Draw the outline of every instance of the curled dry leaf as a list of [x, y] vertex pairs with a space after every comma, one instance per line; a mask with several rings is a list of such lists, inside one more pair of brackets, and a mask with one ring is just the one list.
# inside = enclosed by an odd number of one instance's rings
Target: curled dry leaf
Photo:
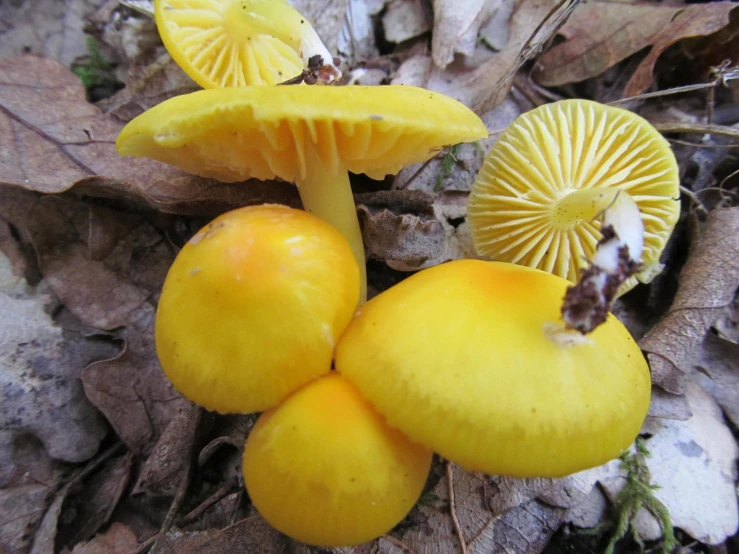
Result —
[[148, 454], [172, 419], [188, 405], [187, 401], [175, 391], [161, 370], [156, 355], [153, 336], [155, 309], [146, 302], [131, 317], [122, 333], [126, 348], [119, 357], [90, 365], [83, 371], [82, 379], [87, 397], [106, 417], [128, 448], [137, 453]]
[[[650, 422], [651, 437], [644, 442], [651, 455], [646, 460], [655, 487], [654, 496], [662, 502], [671, 516], [672, 523], [700, 542], [708, 544], [720, 544], [738, 531], [739, 517], [735, 485], [737, 475], [736, 462], [739, 452], [734, 437], [724, 422], [721, 411], [712, 398], [696, 382], [688, 382], [686, 389], [686, 396], [693, 416], [685, 421], [661, 419]], [[651, 516], [644, 512], [636, 520], [637, 529], [645, 539], [660, 538], [659, 527]], [[623, 478], [603, 482], [610, 496], [615, 499], [624, 483]]]
[[466, 213], [467, 193], [450, 191], [436, 196], [417, 190], [399, 190], [357, 195], [358, 211], [368, 254], [371, 258], [385, 261], [389, 267], [398, 271], [415, 271], [455, 259], [475, 257], [468, 226], [464, 220]]
[[[394, 0], [388, 3], [387, 9], [382, 19], [386, 39], [391, 42], [396, 43], [400, 43], [428, 32], [431, 28], [432, 14], [428, 12], [426, 3], [422, 0]], [[472, 0], [475, 2], [479, 0]]]
[[[43, 285], [31, 288], [22, 277], [15, 280], [0, 279], [4, 284], [0, 291], [0, 311], [3, 315], [0, 325], [0, 382], [3, 400], [0, 410], [0, 430], [17, 433], [30, 433], [40, 439], [52, 457], [71, 462], [81, 462], [93, 456], [107, 431], [104, 421], [85, 397], [79, 378], [82, 368], [91, 362], [112, 354], [115, 350], [110, 344], [85, 337], [73, 331], [66, 331], [55, 323], [49, 312], [56, 307], [54, 295], [43, 291]], [[0, 252], [0, 274], [10, 274], [8, 259]]]
[[74, 188], [78, 193], [137, 201], [170, 213], [202, 214], [210, 216], [235, 207], [266, 201], [297, 203], [295, 188], [290, 185], [250, 181], [226, 185], [214, 180], [192, 176], [159, 162], [142, 158], [130, 159], [117, 156], [114, 143], [123, 123], [86, 101], [84, 88], [80, 80], [68, 69], [52, 60], [31, 56], [0, 59], [0, 145], [0, 182], [43, 193], [59, 193]]
[[726, 208], [711, 212], [705, 225], [700, 232], [695, 231], [688, 259], [681, 273], [678, 291], [668, 313], [640, 342], [640, 346], [646, 353], [651, 367], [653, 383], [674, 395], [684, 394], [686, 377], [691, 371], [700, 353], [700, 347], [709, 328], [713, 326], [732, 302], [739, 284], [739, 208]]
[[654, 65], [664, 50], [683, 38], [707, 35], [718, 31], [729, 23], [730, 14], [735, 4], [723, 2], [711, 2], [688, 6], [645, 3], [630, 3], [626, 8], [623, 3], [604, 0], [596, 0], [580, 5], [559, 33], [568, 40], [553, 47], [540, 58], [534, 76], [539, 83], [545, 86], [558, 86], [594, 77], [629, 56], [649, 47], [649, 51], [628, 82], [623, 93], [625, 97], [636, 95], [646, 91], [652, 83]]

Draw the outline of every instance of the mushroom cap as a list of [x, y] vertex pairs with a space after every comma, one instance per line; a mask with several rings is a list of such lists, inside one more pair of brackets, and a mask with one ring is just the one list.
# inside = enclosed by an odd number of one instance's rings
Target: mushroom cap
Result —
[[192, 401], [208, 409], [224, 413], [247, 413], [263, 410], [276, 404], [300, 386], [330, 371], [335, 342], [350, 320], [359, 299], [359, 272], [352, 253], [344, 237], [323, 221], [303, 211], [276, 205], [261, 205], [234, 210], [219, 217], [198, 232], [181, 250], [168, 273], [158, 306], [155, 331], [156, 348], [163, 370], [178, 391]]
[[649, 282], [660, 270], [659, 257], [679, 217], [679, 175], [677, 163], [668, 142], [646, 120], [630, 111], [576, 98], [544, 105], [522, 115], [502, 134], [489, 153], [473, 185], [469, 200], [468, 217], [473, 241], [478, 254], [491, 259], [535, 267], [576, 282], [600, 239], [600, 221], [558, 217], [557, 203], [579, 189], [615, 187], [631, 195], [641, 211], [644, 228], [643, 270], [620, 288], [622, 294], [640, 281]]
[[305, 67], [299, 49], [302, 28], [310, 27], [310, 23], [285, 0], [155, 0], [155, 18], [162, 41], [175, 62], [196, 82], [204, 88], [231, 87], [251, 85], [274, 85], [299, 75]]
[[277, 529], [295, 539], [317, 546], [348, 546], [363, 543], [383, 535], [403, 519], [420, 496], [430, 469], [432, 453], [424, 447], [411, 442], [398, 431], [390, 428], [353, 386], [334, 372], [302, 388], [276, 408], [262, 414], [248, 437], [243, 458], [244, 479], [251, 501], [266, 520]]
[[511, 264], [473, 260], [460, 260], [423, 270], [373, 298], [359, 310], [337, 345], [335, 366], [394, 427], [443, 456], [470, 470], [519, 477], [558, 477], [601, 464], [619, 455], [633, 442], [646, 415], [650, 400], [650, 373], [644, 357], [624, 326], [612, 316], [589, 336], [573, 335], [570, 344], [555, 339], [560, 307], [568, 281], [545, 272]]
[[378, 179], [397, 172], [406, 165], [431, 158], [442, 146], [485, 138], [488, 133], [480, 118], [459, 102], [441, 94], [419, 88], [406, 86], [281, 86], [209, 89], [169, 99], [142, 114], [127, 124], [118, 136], [116, 146], [120, 155], [152, 158], [174, 165], [191, 173], [228, 182], [255, 178], [264, 180], [278, 177], [291, 182], [298, 182], [306, 177], [306, 150], [311, 144], [327, 171], [336, 173], [343, 168]]

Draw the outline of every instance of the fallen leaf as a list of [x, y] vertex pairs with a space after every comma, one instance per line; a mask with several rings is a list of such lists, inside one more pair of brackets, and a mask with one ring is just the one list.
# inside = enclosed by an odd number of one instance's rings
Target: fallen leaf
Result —
[[431, 30], [431, 26], [432, 14], [428, 13], [426, 4], [421, 0], [392, 0], [388, 5], [386, 10], [382, 18], [383, 27], [385, 32], [385, 38], [389, 41], [395, 43], [400, 43], [421, 35]]
[[127, 122], [154, 106], [172, 97], [196, 91], [200, 89], [172, 59], [168, 54], [163, 54], [150, 64], [131, 66], [126, 77], [127, 86], [112, 96], [96, 103], [101, 110], [123, 122]]
[[3, 514], [0, 523], [0, 553], [24, 553], [28, 552], [33, 542], [34, 536], [45, 513], [45, 509], [54, 490], [52, 485], [36, 483], [29, 485], [0, 490], [0, 514]]
[[71, 554], [129, 554], [137, 549], [138, 543], [136, 536], [126, 525], [116, 522], [111, 525], [106, 532], [98, 535], [88, 542], [78, 543], [71, 552]]
[[308, 547], [294, 542], [271, 527], [259, 516], [254, 516], [243, 520], [220, 531], [212, 530], [202, 532], [186, 533], [175, 529], [168, 533], [164, 542], [162, 550], [166, 552], [176, 552], [180, 554], [222, 554], [226, 552], [230, 554], [283, 554], [287, 552], [294, 554], [310, 554]]
[[138, 480], [132, 491], [133, 494], [145, 493], [154, 496], [174, 497], [189, 472], [192, 465], [192, 451], [197, 437], [198, 427], [201, 417], [201, 409], [191, 403], [180, 403], [180, 412], [176, 413], [164, 430], [144, 463]]
[[489, 52], [486, 47], [479, 45], [475, 53], [481, 59], [457, 59], [443, 70], [436, 67], [429, 56], [414, 56], [403, 63], [392, 83], [420, 86], [446, 94], [458, 100], [479, 113], [485, 113], [502, 102], [507, 97], [515, 72], [543, 46], [558, 27], [561, 19], [566, 18], [569, 12], [565, 6], [552, 13], [552, 2], [545, 0], [520, 0], [511, 18], [509, 26], [509, 39], [501, 52]]
[[154, 325], [155, 309], [146, 302], [128, 320], [122, 334], [126, 348], [119, 357], [90, 365], [82, 372], [82, 379], [87, 397], [105, 416], [128, 448], [138, 454], [148, 454], [173, 418], [189, 403], [174, 390], [159, 366], [154, 344]]
[[[737, 476], [736, 465], [739, 449], [731, 432], [724, 422], [720, 409], [707, 392], [694, 382], [688, 382], [686, 389], [686, 396], [693, 415], [687, 422], [663, 419], [651, 421], [650, 430], [654, 434], [643, 443], [651, 454], [646, 460], [655, 489], [652, 494], [666, 506], [674, 525], [702, 543], [715, 545], [720, 544], [737, 532], [739, 521], [735, 484]], [[660, 537], [659, 527], [652, 516], [644, 510], [635, 522], [637, 530], [649, 541]], [[611, 498], [616, 498], [624, 483], [623, 478], [605, 481], [604, 485]]]
[[0, 51], [5, 56], [19, 55], [25, 53], [39, 54], [59, 61], [68, 67], [76, 57], [88, 54], [87, 42], [84, 32], [85, 18], [95, 12], [104, 0], [36, 0], [32, 2], [1, 2], [0, 7]]
[[735, 427], [739, 428], [739, 345], [722, 339], [708, 332], [703, 345], [701, 356], [697, 363], [696, 379], [713, 397], [723, 410], [726, 416]]
[[[142, 158], [131, 159], [118, 156], [115, 150], [115, 140], [123, 124], [111, 115], [103, 114], [99, 108], [86, 102], [84, 86], [73, 73], [53, 60], [30, 56], [0, 59], [0, 182], [47, 194], [64, 192], [74, 187], [77, 193], [139, 201], [167, 212], [196, 214], [201, 203], [205, 215], [239, 206], [266, 201], [281, 202], [286, 190], [295, 189], [290, 185], [251, 181], [226, 185], [214, 180], [190, 175], [162, 163]], [[292, 202], [297, 198], [293, 191]]]
[[654, 65], [664, 50], [683, 38], [707, 35], [720, 30], [729, 23], [730, 13], [737, 6], [724, 2], [709, 2], [698, 5], [677, 6], [641, 3], [628, 3], [606, 0], [596, 0], [580, 5], [559, 33], [568, 40], [553, 47], [539, 59], [534, 76], [539, 83], [545, 86], [558, 86], [594, 77], [629, 56], [649, 47], [649, 51], [629, 80], [623, 92], [624, 97], [634, 96], [647, 90], [652, 85]]
[[700, 352], [700, 347], [709, 328], [714, 325], [734, 299], [735, 292], [739, 286], [739, 208], [727, 208], [711, 211], [704, 227], [695, 233], [688, 259], [681, 273], [678, 291], [669, 312], [639, 343], [642, 350], [646, 352], [651, 369], [653, 383], [674, 395], [684, 394], [687, 378]]
[[[30, 287], [23, 278], [19, 278], [14, 282], [7, 283], [0, 291], [0, 311], [4, 316], [0, 322], [0, 381], [4, 401], [0, 409], [0, 430], [32, 434], [40, 439], [52, 457], [71, 462], [81, 462], [93, 456], [107, 431], [104, 421], [85, 397], [79, 378], [82, 368], [91, 362], [112, 354], [116, 350], [112, 345], [65, 330], [56, 324], [49, 312], [56, 308], [54, 295], [44, 291], [44, 283], [36, 287]], [[0, 252], [0, 266], [8, 267], [7, 258]]]
[[[85, 324], [100, 329], [113, 329], [124, 325], [130, 315], [155, 291], [138, 285], [106, 259], [112, 257], [114, 248], [119, 242], [128, 241], [137, 227], [142, 222], [139, 216], [54, 197], [40, 199], [30, 214], [29, 230], [39, 261], [40, 270], [62, 302]], [[162, 237], [147, 225], [150, 246], [163, 241]], [[174, 257], [171, 251], [168, 256], [162, 251], [158, 260], [164, 265]], [[156, 286], [163, 281], [164, 273], [160, 270], [161, 279]], [[122, 248], [131, 255], [132, 248]], [[130, 270], [129, 264], [123, 264], [123, 268]]]
[[349, 0], [347, 11], [347, 16], [338, 38], [337, 49], [337, 54], [346, 60], [348, 67], [356, 68], [359, 63], [375, 58], [379, 55], [375, 39], [375, 32], [372, 17], [384, 9], [384, 0], [379, 0], [379, 8], [364, 0]]
[[90, 540], [109, 520], [127, 488], [130, 480], [133, 461], [132, 453], [128, 453], [110, 460], [101, 469], [89, 478], [79, 492], [69, 494], [65, 500], [66, 509], [73, 514], [73, 518], [66, 517], [58, 530], [58, 534], [62, 536], [61, 543], [71, 545]]
[[459, 53], [465, 56], [472, 56], [478, 41], [478, 35], [480, 27], [489, 21], [501, 7], [502, 0], [433, 0], [434, 20], [434, 25], [432, 37], [432, 56], [434, 63], [439, 69], [443, 69], [453, 61], [455, 53]]

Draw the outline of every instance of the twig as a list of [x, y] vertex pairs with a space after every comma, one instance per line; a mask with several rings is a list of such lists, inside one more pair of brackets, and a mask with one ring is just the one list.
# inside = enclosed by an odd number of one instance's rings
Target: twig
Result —
[[668, 141], [677, 144], [690, 147], [710, 149], [728, 149], [739, 148], [739, 144], [706, 144], [690, 142], [677, 139], [667, 138]]
[[652, 122], [653, 126], [662, 133], [689, 133], [712, 134], [716, 134], [733, 138], [739, 138], [739, 129], [727, 126], [709, 124], [677, 122]]
[[456, 513], [453, 480], [453, 467], [452, 462], [447, 461], [446, 474], [447, 472], [448, 489], [450, 508], [450, 512], [455, 530], [461, 547], [461, 554], [467, 554], [467, 546]]
[[193, 510], [178, 520], [178, 526], [181, 527], [200, 517], [203, 513], [227, 495], [228, 495], [232, 488], [233, 488], [231, 483], [227, 483], [222, 486], [214, 493]]
[[739, 170], [736, 170], [724, 178], [720, 184], [719, 183], [718, 189], [723, 192], [733, 194], [739, 194], [735, 191], [730, 191], [723, 189], [724, 184], [730, 179], [735, 176], [739, 174]]
[[638, 100], [644, 100], [653, 98], [685, 93], [695, 91], [715, 88], [718, 84], [715, 82], [708, 82], [671, 88], [659, 91], [650, 92], [613, 101], [606, 104], [611, 105], [616, 105]]
[[396, 546], [413, 554], [418, 554], [418, 552], [414, 549], [400, 540], [395, 538], [390, 535], [386, 535], [383, 537]]
[[704, 213], [708, 214], [708, 211], [702, 203], [697, 197], [695, 193], [689, 189], [681, 185], [680, 186], [681, 195], [682, 194], [690, 198], [694, 205]]

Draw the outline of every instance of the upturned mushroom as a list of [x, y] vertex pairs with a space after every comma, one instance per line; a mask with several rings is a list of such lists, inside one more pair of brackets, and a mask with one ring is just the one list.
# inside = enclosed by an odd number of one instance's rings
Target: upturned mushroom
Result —
[[650, 398], [650, 371], [640, 349], [623, 325], [612, 315], [588, 336], [566, 329], [560, 315], [561, 301], [570, 282], [546, 272], [512, 264], [474, 260], [460, 260], [423, 270], [370, 300], [360, 308], [337, 345], [335, 369], [356, 387], [387, 420], [388, 424], [426, 447], [470, 470], [519, 477], [558, 477], [602, 464], [620, 454], [633, 443], [647, 414]]
[[334, 373], [305, 386], [287, 399], [278, 407], [262, 414], [248, 437], [243, 458], [244, 481], [252, 503], [271, 525], [294, 539], [316, 546], [350, 546], [369, 541], [383, 535], [403, 519], [419, 498], [430, 470], [432, 452], [410, 441], [398, 431], [390, 428], [353, 386]]
[[129, 122], [118, 137], [116, 145], [120, 155], [152, 158], [174, 165], [191, 173], [228, 182], [234, 182], [252, 178], [267, 180], [277, 177], [297, 184], [305, 208], [337, 228], [349, 241], [361, 271], [362, 299], [366, 294], [364, 248], [347, 172], [364, 173], [376, 179], [398, 172], [403, 166], [429, 159], [445, 145], [478, 140], [487, 136], [487, 130], [480, 118], [462, 104], [446, 96], [416, 87], [402, 86], [365, 87], [283, 86], [209, 89], [169, 99]]
[[157, 310], [155, 336], [157, 353], [164, 371], [177, 390], [192, 401], [208, 409], [224, 413], [246, 413], [260, 411], [273, 406], [302, 385], [330, 371], [335, 343], [351, 318], [359, 298], [359, 271], [347, 241], [331, 226], [306, 212], [277, 205], [264, 205], [243, 208], [226, 213], [205, 226], [180, 251], [167, 275]]
[[312, 58], [320, 58], [325, 83], [341, 78], [341, 73], [334, 63], [333, 58], [307, 19], [298, 12], [285, 0], [155, 0], [155, 17], [159, 32], [166, 48], [177, 64], [196, 82], [205, 88], [232, 87], [254, 85], [274, 85], [300, 75], [309, 65]]
[[[634, 203], [643, 226], [643, 251], [630, 258], [640, 265], [619, 289], [621, 295], [640, 281], [646, 283], [661, 271], [660, 255], [678, 219], [680, 211], [678, 166], [668, 142], [644, 119], [630, 111], [576, 98], [544, 105], [520, 116], [500, 137], [488, 154], [474, 184], [469, 198], [468, 219], [475, 249], [483, 257], [535, 267], [577, 283], [602, 238], [600, 217], [606, 209], [621, 210], [624, 215], [611, 214], [611, 219], [633, 222]], [[628, 233], [629, 223], [620, 228]]]

